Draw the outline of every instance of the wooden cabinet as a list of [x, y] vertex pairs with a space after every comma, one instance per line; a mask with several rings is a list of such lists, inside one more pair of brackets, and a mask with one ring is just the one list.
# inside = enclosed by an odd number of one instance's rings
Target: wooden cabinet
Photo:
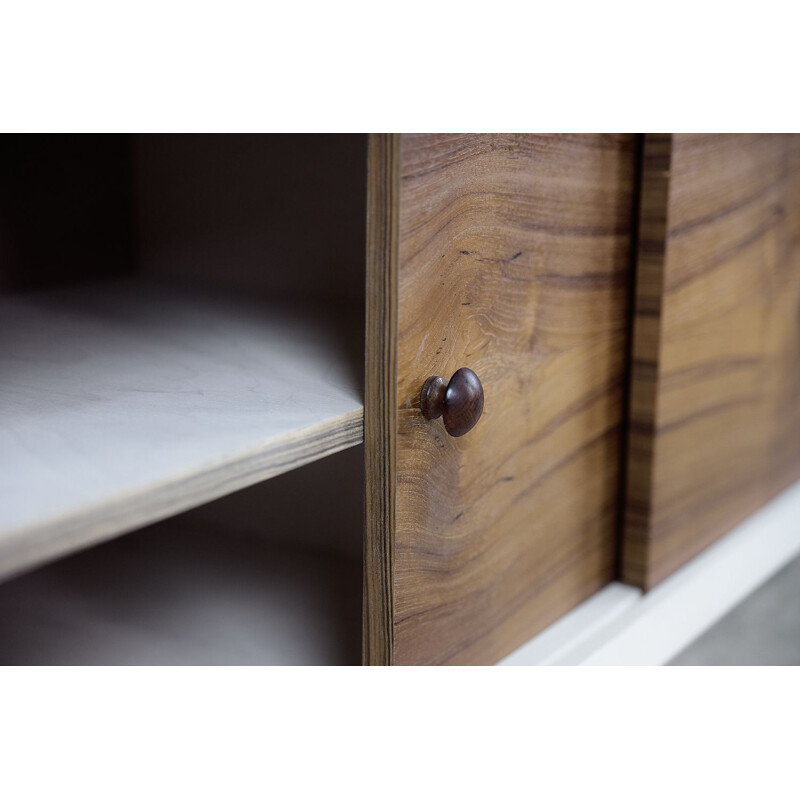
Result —
[[[0, 141], [0, 420], [0, 663], [356, 663], [361, 632], [366, 664], [487, 664], [496, 662], [615, 580], [652, 588], [800, 475], [800, 148], [793, 136], [379, 134], [364, 136], [248, 136], [8, 137]], [[461, 367], [473, 370], [483, 387], [483, 412], [473, 429], [456, 437], [420, 410], [420, 391], [431, 375], [449, 380]]]

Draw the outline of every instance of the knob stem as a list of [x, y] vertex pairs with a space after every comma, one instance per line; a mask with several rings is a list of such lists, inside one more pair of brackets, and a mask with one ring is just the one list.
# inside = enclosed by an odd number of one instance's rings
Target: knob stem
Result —
[[432, 376], [428, 378], [423, 386], [420, 397], [420, 408], [423, 415], [427, 420], [434, 420], [442, 416], [444, 412], [444, 405], [447, 388], [447, 382], [440, 376]]

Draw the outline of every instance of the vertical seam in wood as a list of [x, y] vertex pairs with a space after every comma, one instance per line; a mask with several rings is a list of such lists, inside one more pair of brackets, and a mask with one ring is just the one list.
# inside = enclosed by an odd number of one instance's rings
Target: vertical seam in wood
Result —
[[645, 134], [642, 153], [640, 208], [637, 238], [634, 308], [630, 370], [630, 389], [627, 440], [624, 533], [622, 540], [622, 559], [621, 580], [647, 590], [650, 586], [649, 557], [653, 502], [658, 390], [660, 369], [661, 337], [661, 319], [665, 277], [664, 271], [668, 234], [668, 211], [673, 140], [671, 134]]
[[633, 363], [633, 352], [637, 264], [641, 207], [643, 164], [644, 134], [636, 134], [633, 171], [633, 186], [630, 215], [631, 225], [628, 282], [628, 293], [626, 302], [625, 347], [625, 357], [623, 377], [623, 397], [620, 427], [620, 436], [617, 517], [616, 521], [615, 566], [615, 578], [620, 581], [623, 570], [623, 544], [625, 532], [625, 516], [627, 500], [628, 455]]
[[398, 134], [370, 134], [368, 155], [366, 287], [365, 464], [365, 516], [363, 606], [363, 662], [368, 665], [391, 665], [394, 660], [394, 610], [393, 581], [396, 490], [398, 235], [400, 163], [399, 154], [400, 139]]

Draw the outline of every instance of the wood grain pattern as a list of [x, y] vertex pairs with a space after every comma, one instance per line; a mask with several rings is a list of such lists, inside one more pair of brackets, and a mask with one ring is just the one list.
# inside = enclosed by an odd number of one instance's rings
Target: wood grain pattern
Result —
[[365, 446], [365, 519], [363, 617], [363, 661], [369, 665], [392, 665], [394, 658], [394, 600], [393, 585], [396, 495], [397, 377], [397, 295], [400, 138], [397, 134], [370, 134], [368, 145], [366, 311], [364, 440]]
[[[398, 281], [397, 424], [395, 498], [394, 536], [388, 521], [383, 546], [395, 545], [390, 569], [393, 603], [386, 607], [385, 664], [492, 664], [614, 578], [622, 398], [623, 393], [635, 137], [626, 135], [403, 135], [400, 141], [397, 239]], [[479, 424], [463, 438], [447, 437], [439, 421], [426, 422], [419, 409], [420, 390], [429, 375], [450, 376], [463, 365], [476, 371], [485, 389], [485, 410]], [[367, 596], [368, 616], [377, 616], [378, 595]], [[367, 394], [367, 426], [375, 413]], [[368, 516], [368, 546], [376, 541]], [[386, 361], [372, 368], [385, 371]]]
[[627, 493], [623, 556], [623, 579], [646, 589], [656, 585], [798, 477], [800, 473], [800, 135], [673, 135], [646, 135], [644, 153], [634, 332]]
[[176, 290], [157, 282], [124, 280], [73, 289], [8, 297], [0, 305], [0, 527], [0, 578], [184, 510], [361, 442], [363, 413], [357, 367], [348, 361], [345, 330], [321, 310], [277, 308], [240, 297]]

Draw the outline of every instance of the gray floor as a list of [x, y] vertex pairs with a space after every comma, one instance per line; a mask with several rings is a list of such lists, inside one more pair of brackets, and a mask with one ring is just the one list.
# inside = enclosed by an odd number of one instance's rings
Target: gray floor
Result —
[[791, 563], [676, 657], [671, 665], [800, 665], [800, 558]]

